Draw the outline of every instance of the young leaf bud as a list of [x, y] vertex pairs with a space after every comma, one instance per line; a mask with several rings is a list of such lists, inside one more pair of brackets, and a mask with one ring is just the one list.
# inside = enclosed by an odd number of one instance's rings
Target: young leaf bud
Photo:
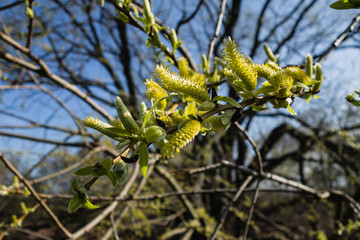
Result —
[[266, 44], [263, 45], [263, 46], [266, 54], [269, 60], [274, 61], [272, 62], [276, 62], [275, 59], [275, 57], [272, 51], [268, 45]]
[[127, 177], [129, 173], [128, 166], [124, 161], [121, 160], [116, 163], [115, 164], [113, 168], [113, 172], [116, 174], [118, 183], [119, 183], [125, 180]]
[[165, 130], [159, 126], [152, 126], [148, 128], [147, 128], [144, 134], [144, 137], [147, 143], [152, 143], [161, 140], [165, 138], [166, 134]]
[[313, 61], [312, 57], [310, 53], [307, 54], [306, 63], [306, 72], [309, 77], [312, 77], [313, 73]]
[[323, 79], [322, 68], [320, 64], [318, 63], [316, 63], [315, 66], [315, 80], [319, 81], [319, 83], [314, 84], [313, 91], [314, 93], [318, 92], [322, 83]]
[[125, 105], [120, 97], [116, 97], [116, 101], [115, 104], [116, 108], [119, 118], [127, 131], [131, 134], [137, 134], [140, 130], [139, 126], [136, 123], [134, 119], [129, 111]]
[[176, 49], [178, 40], [177, 35], [174, 28], [171, 28], [171, 34], [170, 36], [171, 44], [173, 48], [173, 53]]
[[216, 104], [212, 102], [208, 101], [205, 101], [200, 105], [199, 110], [202, 111], [209, 111], [215, 108], [216, 106]]
[[155, 20], [153, 14], [151, 10], [151, 8], [149, 0], [143, 0], [143, 3], [144, 15], [146, 19], [149, 24], [154, 24], [155, 22]]

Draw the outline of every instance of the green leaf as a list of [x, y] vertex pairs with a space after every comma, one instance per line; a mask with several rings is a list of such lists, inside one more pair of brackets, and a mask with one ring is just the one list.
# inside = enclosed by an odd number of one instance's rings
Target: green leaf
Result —
[[26, 15], [31, 19], [35, 18], [34, 17], [34, 13], [33, 11], [30, 7], [26, 7]]
[[116, 174], [118, 183], [119, 183], [125, 180], [127, 177], [129, 173], [128, 166], [123, 160], [121, 160], [116, 163], [115, 164], [113, 168], [113, 172]]
[[103, 0], [99, 0], [99, 4], [102, 8], [104, 6], [104, 2], [106, 1]]
[[129, 136], [131, 136], [125, 129], [118, 127], [108, 127], [110, 128], [106, 128], [108, 129], [115, 132], [125, 136], [131, 137]]
[[254, 95], [257, 96], [261, 94], [264, 94], [276, 92], [277, 90], [276, 88], [270, 85], [266, 86], [264, 86], [260, 88], [255, 91]]
[[213, 98], [213, 102], [218, 101], [222, 101], [232, 105], [240, 108], [241, 107], [239, 103], [238, 103], [232, 98], [225, 96], [217, 96]]
[[80, 207], [81, 207], [82, 203], [82, 199], [80, 198], [78, 194], [77, 194], [73, 196], [68, 205], [68, 212], [70, 213], [76, 210]]
[[100, 161], [100, 166], [102, 166], [105, 170], [106, 172], [110, 171], [112, 165], [112, 161], [111, 158], [106, 158], [106, 159], [101, 162]]
[[330, 5], [331, 8], [339, 10], [351, 9], [355, 8], [359, 8], [360, 6], [360, 4], [358, 3], [352, 3], [347, 0], [340, 0]]
[[86, 167], [79, 169], [76, 171], [75, 172], [76, 175], [82, 176], [91, 175], [93, 172], [95, 168], [94, 166], [89, 166], [87, 167]]
[[167, 97], [163, 97], [158, 100], [150, 109], [147, 113], [144, 119], [144, 121], [142, 125], [142, 129], [145, 129], [145, 127], [147, 123], [150, 119], [150, 117], [153, 111], [156, 106], [157, 105], [163, 100], [168, 98], [171, 96], [165, 96]]
[[297, 115], [295, 111], [291, 108], [290, 104], [287, 105], [287, 110], [293, 115]]
[[72, 189], [76, 192], [80, 192], [80, 188], [77, 181], [77, 178], [75, 178], [72, 182], [71, 187], [72, 185]]
[[193, 103], [189, 103], [186, 108], [186, 115], [188, 116], [192, 116], [195, 120], [197, 117], [196, 108], [194, 103], [192, 102]]
[[199, 110], [202, 111], [209, 111], [215, 108], [216, 106], [216, 104], [212, 102], [208, 101], [205, 101], [200, 105]]
[[144, 137], [147, 143], [151, 143], [164, 139], [166, 135], [166, 131], [162, 128], [159, 126], [149, 126], [151, 127], [147, 128], [144, 134]]
[[118, 12], [117, 19], [121, 20], [122, 22], [127, 23], [129, 22], [128, 16], [121, 12]]
[[106, 175], [110, 180], [112, 184], [114, 187], [116, 186], [118, 181], [117, 176], [114, 172], [110, 171], [106, 173]]
[[85, 197], [82, 199], [82, 203], [83, 207], [89, 210], [93, 210], [99, 208], [99, 206], [92, 204], [87, 197]]
[[148, 151], [147, 147], [145, 143], [141, 143], [139, 147], [139, 162], [141, 171], [144, 177], [146, 177], [146, 175], [148, 167]]

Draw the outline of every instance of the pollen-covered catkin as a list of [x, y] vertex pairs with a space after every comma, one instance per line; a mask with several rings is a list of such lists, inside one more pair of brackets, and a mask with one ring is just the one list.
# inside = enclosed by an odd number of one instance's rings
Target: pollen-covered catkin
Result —
[[93, 117], [89, 117], [87, 118], [82, 120], [82, 122], [84, 125], [84, 126], [92, 128], [98, 131], [111, 138], [122, 138], [127, 136], [121, 133], [111, 130], [111, 128], [115, 127], [111, 125], [100, 120], [96, 118], [94, 119]]
[[161, 150], [161, 155], [167, 158], [171, 156], [176, 152], [179, 152], [181, 148], [185, 147], [187, 143], [191, 141], [199, 132], [201, 127], [201, 123], [199, 121], [195, 120], [187, 120], [181, 124], [180, 125], [178, 130], [169, 136], [169, 138], [162, 147]]
[[170, 92], [176, 92], [184, 95], [189, 96], [201, 102], [205, 101], [210, 100], [210, 96], [207, 91], [206, 86], [201, 86], [196, 83], [185, 77], [182, 77], [175, 73], [171, 73], [169, 69], [162, 65], [157, 65], [154, 71], [154, 74], [160, 81], [161, 86]]
[[[149, 100], [153, 100], [155, 102], [164, 97], [167, 97], [168, 95], [165, 89], [163, 88], [157, 83], [150, 79], [145, 82], [147, 89], [145, 93]], [[166, 108], [166, 99], [164, 99], [160, 101], [160, 102], [157, 106], [158, 109], [163, 110]]]
[[258, 78], [257, 72], [255, 66], [244, 54], [240, 52], [237, 45], [235, 41], [234, 41], [229, 38], [229, 40], [225, 42], [225, 47], [223, 51], [223, 57], [226, 63], [226, 68], [230, 69], [243, 83], [247, 91], [251, 92], [255, 90], [257, 85], [257, 76]]

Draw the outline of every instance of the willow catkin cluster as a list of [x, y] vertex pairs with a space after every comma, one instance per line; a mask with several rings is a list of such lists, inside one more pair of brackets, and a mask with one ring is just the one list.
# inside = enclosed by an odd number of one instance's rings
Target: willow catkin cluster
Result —
[[154, 71], [154, 75], [160, 80], [160, 85], [168, 91], [171, 92], [176, 92], [192, 98], [201, 102], [205, 101], [210, 100], [210, 96], [207, 91], [206, 85], [200, 85], [190, 79], [186, 77], [182, 77], [175, 73], [171, 73], [169, 69], [162, 65], [157, 65]]
[[[145, 93], [145, 94], [149, 100], [153, 100], [155, 102], [164, 97], [167, 97], [168, 95], [165, 89], [163, 88], [157, 83], [150, 79], [145, 82], [147, 89]], [[162, 99], [158, 105], [157, 104], [158, 109], [162, 110], [166, 108], [166, 99]]]
[[186, 121], [182, 123], [177, 131], [170, 135], [166, 142], [162, 145], [161, 150], [161, 155], [167, 158], [171, 156], [176, 152], [179, 152], [181, 148], [185, 147], [187, 143], [191, 141], [199, 132], [201, 127], [201, 123], [199, 121], [195, 120], [186, 120]]
[[246, 56], [246, 55], [239, 51], [238, 45], [234, 41], [229, 38], [229, 40], [225, 42], [225, 46], [223, 52], [223, 58], [226, 63], [226, 69], [225, 74], [228, 79], [230, 78], [230, 83], [237, 79], [241, 80], [244, 86], [247, 91], [251, 92], [255, 90], [257, 85], [257, 80], [258, 74], [255, 66]]
[[96, 130], [113, 139], [122, 138], [126, 137], [126, 135], [120, 133], [112, 130], [115, 127], [111, 125], [100, 120], [96, 118], [94, 119], [93, 117], [89, 117], [87, 118], [82, 120], [82, 122], [84, 125], [84, 126], [92, 128]]

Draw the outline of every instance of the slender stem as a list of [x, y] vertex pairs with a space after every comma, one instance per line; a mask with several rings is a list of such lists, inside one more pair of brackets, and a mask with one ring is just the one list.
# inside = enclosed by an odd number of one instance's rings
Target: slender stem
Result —
[[[213, 55], [214, 48], [216, 41], [219, 36], [220, 31], [224, 15], [225, 11], [226, 4], [227, 0], [222, 0], [220, 12], [218, 18], [216, 27], [214, 35], [210, 43], [207, 58], [209, 61], [209, 65], [210, 63], [211, 59]], [[211, 66], [207, 66], [209, 67]]]
[[224, 222], [229, 210], [238, 199], [245, 189], [248, 184], [250, 183], [253, 178], [253, 176], [248, 176], [239, 188], [235, 195], [233, 197], [228, 204], [222, 214], [219, 221], [216, 226], [210, 238], [210, 240], [214, 240], [220, 228]]
[[29, 190], [33, 196], [37, 201], [43, 208], [56, 225], [66, 236], [68, 238], [72, 238], [73, 236], [62, 224], [54, 213], [48, 206], [43, 199], [39, 196], [35, 190], [26, 178], [24, 178], [22, 174], [19, 172], [17, 170], [7, 159], [1, 151], [0, 154], [0, 158], [1, 160], [4, 164], [14, 175], [18, 177], [18, 179], [24, 183], [24, 184]]

